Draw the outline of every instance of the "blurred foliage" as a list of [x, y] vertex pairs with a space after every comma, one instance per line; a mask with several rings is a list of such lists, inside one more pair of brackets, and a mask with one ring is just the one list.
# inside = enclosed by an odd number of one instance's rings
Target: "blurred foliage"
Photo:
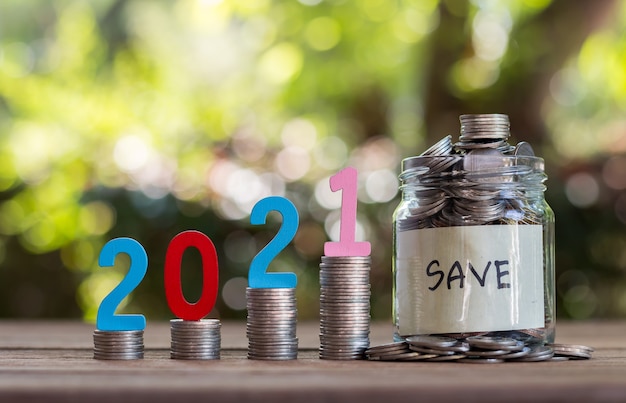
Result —
[[[217, 247], [220, 264], [220, 294], [213, 316], [244, 318], [246, 277], [250, 259], [274, 236], [280, 221], [272, 217], [265, 227], [250, 226], [248, 217], [254, 203], [268, 195], [284, 195], [295, 203], [302, 219], [296, 239], [270, 266], [272, 270], [291, 270], [299, 275], [298, 296], [300, 318], [315, 318], [318, 305], [318, 263], [326, 239], [337, 239], [340, 195], [329, 192], [328, 177], [348, 164], [359, 169], [359, 238], [373, 243], [372, 317], [388, 318], [391, 311], [391, 215], [397, 203], [397, 176], [400, 159], [417, 154], [448, 132], [458, 132], [458, 112], [510, 113], [514, 137], [532, 142], [546, 159], [550, 177], [547, 197], [557, 216], [557, 275], [559, 317], [625, 316], [626, 312], [626, 12], [626, 3], [607, 0], [571, 2], [560, 0], [463, 1], [447, 0], [222, 0], [150, 1], [8, 0], [0, 3], [0, 317], [83, 317], [92, 321], [100, 301], [124, 274], [128, 263], [121, 258], [114, 269], [99, 269], [96, 259], [103, 243], [117, 236], [131, 236], [141, 242], [150, 257], [147, 277], [123, 304], [122, 312], [142, 312], [150, 319], [170, 318], [163, 290], [163, 263], [168, 243], [180, 230], [197, 229], [209, 235]], [[199, 255], [190, 250], [184, 257], [183, 286], [190, 301], [198, 297], [201, 279]]]

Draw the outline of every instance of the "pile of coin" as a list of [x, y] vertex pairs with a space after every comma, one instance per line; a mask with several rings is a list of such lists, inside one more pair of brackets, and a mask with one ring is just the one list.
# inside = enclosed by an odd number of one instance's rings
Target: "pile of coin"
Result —
[[574, 360], [581, 360], [588, 359], [592, 358], [592, 353], [594, 352], [594, 348], [588, 346], [580, 345], [556, 344], [548, 344], [547, 346], [553, 349], [555, 357], [562, 358]]
[[215, 319], [203, 319], [196, 321], [192, 321], [177, 319], [170, 320], [171, 330], [171, 343], [170, 356], [172, 359], [191, 360], [211, 360], [220, 358], [221, 338], [221, 324], [219, 320]]
[[461, 129], [459, 142], [454, 145], [458, 149], [466, 150], [483, 149], [497, 149], [503, 152], [507, 152], [511, 149], [507, 141], [510, 135], [510, 124], [508, 115], [504, 114], [466, 114], [460, 116]]
[[107, 360], [125, 360], [142, 359], [144, 356], [143, 330], [131, 331], [107, 331], [95, 330], [93, 334], [94, 344], [94, 359]]
[[298, 350], [298, 340], [296, 336], [297, 311], [295, 293], [295, 288], [246, 288], [248, 317], [247, 318], [248, 358], [262, 360], [291, 360], [297, 358]]
[[523, 141], [512, 147], [507, 141], [510, 137], [508, 116], [501, 114], [461, 115], [461, 132], [458, 143], [453, 144], [449, 134], [418, 156], [405, 159], [402, 163], [403, 172], [400, 177], [405, 186], [414, 186], [415, 196], [409, 209], [409, 214], [397, 220], [397, 230], [404, 231], [416, 229], [465, 225], [503, 224], [517, 223], [540, 224], [541, 220], [528, 205], [525, 193], [533, 179], [540, 187], [545, 177], [541, 160], [532, 158], [535, 154], [531, 146]]
[[323, 359], [344, 360], [363, 359], [365, 351], [369, 346], [370, 320], [370, 274], [371, 260], [370, 256], [360, 257], [355, 256], [341, 257], [322, 256], [320, 267], [320, 342], [319, 357]]
[[461, 339], [443, 336], [410, 336], [404, 341], [397, 342], [370, 347], [365, 353], [370, 360], [391, 361], [414, 361], [437, 362], [451, 361], [463, 363], [488, 364], [510, 362], [524, 362], [563, 361], [571, 359], [590, 359], [594, 350], [588, 346], [557, 344], [528, 346], [522, 341], [506, 337], [490, 336], [472, 336]]

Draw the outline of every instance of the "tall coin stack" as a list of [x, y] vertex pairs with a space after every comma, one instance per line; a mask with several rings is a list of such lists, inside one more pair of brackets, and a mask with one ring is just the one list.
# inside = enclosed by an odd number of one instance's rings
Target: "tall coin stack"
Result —
[[370, 276], [371, 258], [367, 256], [323, 256], [320, 266], [320, 344], [319, 355], [320, 359], [343, 360], [365, 359], [365, 351], [369, 346], [370, 320]]
[[188, 320], [174, 319], [170, 321], [171, 327], [171, 343], [170, 356], [172, 359], [191, 360], [212, 360], [220, 358], [221, 338], [221, 324], [219, 320], [215, 319]]
[[269, 360], [291, 360], [297, 358], [298, 350], [298, 340], [296, 336], [297, 311], [296, 307], [295, 288], [246, 288], [247, 304], [247, 335], [249, 343], [248, 352], [248, 359]]
[[129, 331], [109, 331], [95, 330], [93, 334], [94, 344], [94, 359], [107, 360], [125, 360], [142, 359], [144, 355], [143, 330]]

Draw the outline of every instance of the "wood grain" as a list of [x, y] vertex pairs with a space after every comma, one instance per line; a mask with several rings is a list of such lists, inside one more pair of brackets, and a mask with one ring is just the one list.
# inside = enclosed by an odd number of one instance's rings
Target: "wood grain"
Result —
[[[169, 323], [149, 324], [146, 330], [146, 351], [144, 360], [130, 361], [99, 361], [92, 358], [92, 325], [72, 322], [0, 322], [0, 402], [25, 401], [88, 401], [92, 402], [119, 401], [179, 402], [184, 400], [238, 402], [247, 401], [352, 402], [386, 401], [390, 402], [441, 401], [568, 401], [626, 401], [626, 322], [560, 323], [557, 327], [557, 342], [596, 346], [593, 360], [537, 363], [509, 363], [489, 365], [450, 363], [343, 361], [319, 360], [317, 354], [318, 323], [305, 323], [298, 326], [301, 349], [298, 360], [282, 362], [256, 361], [246, 359], [245, 323], [224, 323], [222, 360], [216, 361], [179, 361], [169, 359]], [[372, 345], [391, 340], [391, 327], [385, 323], [372, 324]]]

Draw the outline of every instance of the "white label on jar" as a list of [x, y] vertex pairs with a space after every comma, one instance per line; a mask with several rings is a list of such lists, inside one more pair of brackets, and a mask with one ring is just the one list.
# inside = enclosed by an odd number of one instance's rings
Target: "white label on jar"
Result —
[[543, 245], [541, 225], [487, 225], [473, 226], [431, 228], [396, 232], [396, 290], [398, 326], [401, 335], [442, 333], [455, 333], [509, 330], [544, 327]]

